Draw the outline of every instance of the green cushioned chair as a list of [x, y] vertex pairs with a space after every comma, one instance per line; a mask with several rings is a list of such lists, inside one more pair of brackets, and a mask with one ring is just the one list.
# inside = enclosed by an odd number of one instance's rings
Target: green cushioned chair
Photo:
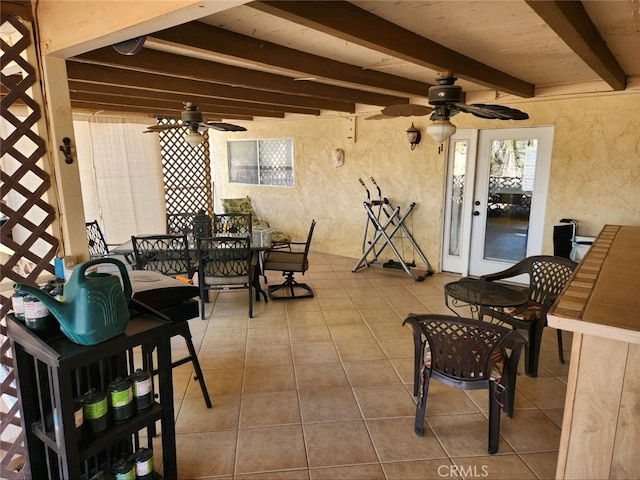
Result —
[[260, 227], [271, 230], [271, 239], [274, 244], [291, 242], [291, 235], [284, 232], [272, 229], [267, 222], [261, 219], [253, 207], [250, 199], [248, 196], [243, 198], [230, 198], [222, 199], [222, 205], [224, 213], [250, 213], [251, 215], [253, 227]]

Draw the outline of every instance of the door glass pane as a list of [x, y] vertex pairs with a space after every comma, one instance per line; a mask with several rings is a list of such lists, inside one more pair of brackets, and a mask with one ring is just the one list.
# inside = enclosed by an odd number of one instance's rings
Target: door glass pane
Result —
[[529, 221], [538, 143], [537, 139], [514, 139], [512, 140], [493, 140], [491, 147], [491, 164], [489, 182], [484, 253], [484, 259], [511, 262], [518, 262], [526, 257]]
[[467, 158], [467, 151], [468, 143], [465, 139], [464, 141], [456, 141], [453, 146], [454, 152], [453, 164], [451, 181], [450, 214], [450, 229], [448, 253], [452, 256], [460, 256], [463, 214], [462, 210], [464, 195], [464, 187]]

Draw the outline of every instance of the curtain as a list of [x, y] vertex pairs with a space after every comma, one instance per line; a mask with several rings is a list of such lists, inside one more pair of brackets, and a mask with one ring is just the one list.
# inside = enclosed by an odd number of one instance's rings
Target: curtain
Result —
[[74, 114], [74, 131], [86, 221], [98, 220], [109, 244], [123, 243], [133, 235], [149, 233], [164, 233], [166, 229], [166, 215], [160, 147], [156, 134], [142, 133], [150, 119], [129, 119], [105, 116]]

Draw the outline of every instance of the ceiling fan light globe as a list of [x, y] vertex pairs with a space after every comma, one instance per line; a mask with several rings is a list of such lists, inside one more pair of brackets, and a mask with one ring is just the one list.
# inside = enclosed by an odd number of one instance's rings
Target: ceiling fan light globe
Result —
[[202, 142], [203, 138], [198, 132], [189, 132], [184, 138], [187, 143], [192, 147], [196, 147]]
[[457, 131], [456, 126], [451, 123], [448, 119], [439, 119], [434, 121], [426, 127], [426, 133], [433, 138], [436, 142], [441, 143], [443, 142], [453, 135]]

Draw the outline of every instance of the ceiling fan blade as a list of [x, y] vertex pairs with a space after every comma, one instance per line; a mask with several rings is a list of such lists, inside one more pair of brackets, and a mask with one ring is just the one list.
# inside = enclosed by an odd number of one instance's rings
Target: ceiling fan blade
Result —
[[524, 120], [529, 118], [528, 114], [519, 110], [499, 105], [477, 104], [464, 104], [454, 103], [453, 108], [463, 112], [470, 113], [478, 117], [488, 119], [513, 120]]
[[163, 124], [159, 125], [154, 125], [148, 126], [146, 131], [143, 133], [162, 131], [172, 129], [181, 128], [185, 125], [179, 124]]
[[222, 131], [245, 131], [248, 130], [244, 127], [232, 124], [221, 122], [206, 122], [201, 124], [202, 125], [215, 130]]
[[428, 114], [432, 112], [433, 108], [428, 106], [413, 104], [397, 104], [384, 107], [382, 110], [382, 114], [388, 117], [398, 117], [423, 116]]
[[367, 117], [365, 117], [365, 120], [379, 120], [393, 118], [389, 116], [382, 114], [377, 114]]

